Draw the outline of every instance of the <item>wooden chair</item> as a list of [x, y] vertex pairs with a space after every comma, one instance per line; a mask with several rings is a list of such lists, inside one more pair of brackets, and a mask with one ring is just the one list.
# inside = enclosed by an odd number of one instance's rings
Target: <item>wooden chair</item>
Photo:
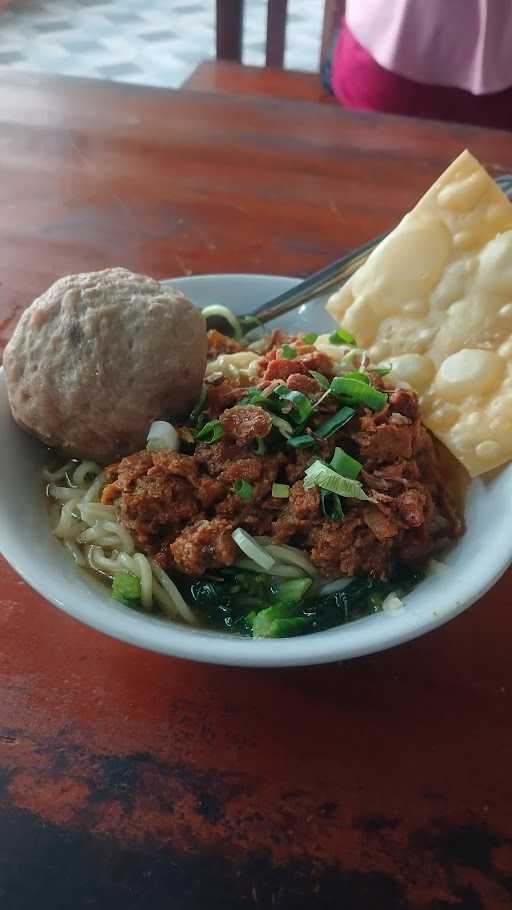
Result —
[[[194, 91], [273, 97], [287, 100], [319, 102], [323, 104], [337, 104], [335, 97], [324, 88], [318, 74], [283, 70], [287, 6], [287, 0], [268, 0], [266, 55], [266, 67], [258, 67], [241, 65], [243, 19], [243, 0], [216, 0], [217, 16], [217, 60], [204, 60], [183, 84], [182, 89]], [[336, 26], [341, 19], [345, 5], [344, 0], [325, 0], [320, 61], [321, 67], [332, 49]]]
[[[217, 59], [241, 62], [244, 0], [216, 0], [217, 24]], [[266, 65], [282, 68], [284, 59], [286, 22], [288, 0], [268, 0], [266, 47]], [[334, 31], [343, 14], [345, 5], [344, 0], [325, 0], [320, 60], [320, 66], [331, 51]]]

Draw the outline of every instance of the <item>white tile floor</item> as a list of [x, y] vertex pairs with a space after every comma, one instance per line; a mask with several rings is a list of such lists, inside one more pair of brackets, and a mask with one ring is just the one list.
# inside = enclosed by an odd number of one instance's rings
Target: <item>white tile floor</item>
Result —
[[[0, 11], [0, 66], [27, 71], [38, 71], [178, 88], [200, 61], [215, 54], [215, 0], [152, 0], [144, 5], [140, 0], [13, 0], [8, 6]], [[315, 71], [318, 65], [323, 0], [289, 0], [289, 7], [285, 64], [289, 68]], [[267, 0], [245, 0], [244, 39], [244, 63], [263, 65]]]

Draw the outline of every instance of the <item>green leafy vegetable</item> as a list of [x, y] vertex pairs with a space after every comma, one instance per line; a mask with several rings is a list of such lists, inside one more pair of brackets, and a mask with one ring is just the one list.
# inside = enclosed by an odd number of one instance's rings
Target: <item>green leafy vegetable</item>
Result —
[[302, 599], [311, 587], [312, 583], [312, 578], [297, 578], [275, 584], [272, 589], [272, 596], [274, 601], [285, 604], [296, 604], [300, 603]]
[[255, 616], [252, 623], [252, 635], [256, 638], [278, 638], [296, 635], [303, 633], [311, 625], [311, 621], [308, 617], [294, 615], [295, 607], [293, 604], [287, 605], [278, 604], [259, 611]]
[[332, 469], [342, 476], [353, 479], [357, 478], [362, 469], [362, 464], [360, 463], [349, 455], [340, 447], [336, 447], [331, 461], [329, 465]]
[[239, 496], [239, 498], [245, 501], [249, 501], [252, 497], [253, 492], [253, 488], [251, 484], [247, 481], [242, 479], [238, 479], [234, 481], [233, 488], [233, 492]]
[[195, 581], [184, 578], [179, 582], [182, 595], [193, 604], [196, 613], [207, 625], [249, 636], [277, 638], [327, 629], [379, 611], [385, 598], [392, 592], [402, 597], [423, 578], [423, 573], [403, 567], [388, 583], [369, 578], [356, 578], [343, 589], [326, 595], [311, 596], [311, 579], [296, 579], [282, 582], [267, 575], [226, 567], [218, 577], [204, 577]]
[[224, 432], [222, 425], [219, 420], [213, 420], [206, 423], [196, 434], [196, 441], [211, 444], [215, 443], [223, 438]]
[[129, 573], [120, 573], [114, 577], [112, 584], [112, 597], [126, 606], [136, 608], [141, 607], [141, 584], [139, 578]]
[[390, 593], [395, 593], [399, 596], [405, 595], [423, 579], [424, 573], [409, 568], [403, 568], [388, 582], [377, 581], [372, 578], [353, 579], [343, 590], [304, 601], [303, 612], [311, 620], [311, 624], [307, 631], [318, 631], [328, 629], [372, 614], [380, 611], [384, 600]]
[[287, 344], [283, 344], [281, 349], [282, 357], [285, 359], [295, 359], [297, 356], [297, 349]]
[[347, 345], [356, 346], [357, 342], [355, 338], [350, 333], [345, 330], [340, 328], [333, 333], [329, 336], [329, 343], [336, 345]]
[[344, 398], [352, 404], [356, 404], [363, 405], [375, 411], [381, 410], [387, 404], [387, 395], [373, 387], [353, 378], [337, 377], [331, 381], [331, 390], [334, 395]]
[[354, 416], [356, 412], [353, 408], [345, 406], [330, 418], [315, 431], [316, 435], [323, 438], [327, 438], [351, 420]]
[[343, 477], [320, 460], [316, 460], [311, 466], [306, 469], [303, 485], [305, 490], [309, 490], [316, 486], [344, 497], [365, 500], [369, 499], [360, 482], [346, 477]]
[[305, 334], [302, 339], [303, 343], [309, 345], [313, 345], [316, 341], [318, 337], [319, 336], [315, 333], [311, 332]]

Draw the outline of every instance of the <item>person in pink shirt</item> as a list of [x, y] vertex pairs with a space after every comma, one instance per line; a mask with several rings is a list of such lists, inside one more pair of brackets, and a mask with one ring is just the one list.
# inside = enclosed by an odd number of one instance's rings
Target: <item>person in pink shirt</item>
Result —
[[512, 0], [347, 0], [344, 19], [333, 56], [331, 81], [333, 92], [344, 107], [463, 122], [512, 130]]

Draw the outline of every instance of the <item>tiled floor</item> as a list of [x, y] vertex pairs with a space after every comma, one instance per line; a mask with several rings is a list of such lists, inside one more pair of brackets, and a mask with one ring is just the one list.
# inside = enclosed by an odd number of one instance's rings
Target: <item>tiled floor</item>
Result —
[[[215, 54], [215, 0], [153, 0], [145, 4], [138, 0], [12, 0], [8, 7], [0, 11], [0, 65], [27, 71], [39, 71], [169, 87], [178, 87], [201, 60]], [[316, 70], [318, 61], [323, 0], [289, 0], [289, 9], [285, 66], [295, 69]], [[263, 63], [267, 0], [245, 0], [244, 41], [244, 62], [259, 65]]]

